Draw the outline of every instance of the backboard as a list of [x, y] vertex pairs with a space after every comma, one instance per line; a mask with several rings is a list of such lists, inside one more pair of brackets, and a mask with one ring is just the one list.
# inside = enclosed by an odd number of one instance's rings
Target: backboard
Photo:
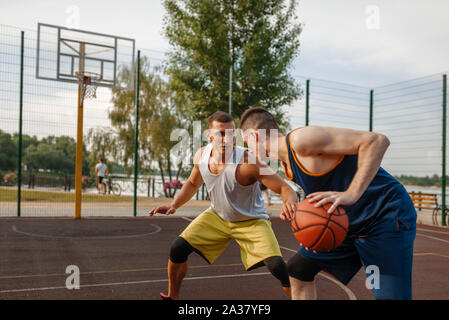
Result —
[[78, 83], [78, 73], [97, 74], [99, 79], [96, 83], [97, 86], [128, 90], [134, 90], [135, 50], [135, 40], [116, 36], [46, 24], [38, 23], [36, 74], [37, 79], [52, 80], [66, 82]]

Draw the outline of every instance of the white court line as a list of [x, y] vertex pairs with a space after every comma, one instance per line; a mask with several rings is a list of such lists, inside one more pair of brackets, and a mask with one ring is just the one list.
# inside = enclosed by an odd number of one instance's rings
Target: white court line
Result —
[[[357, 300], [357, 299], [354, 293], [349, 288], [339, 281], [333, 278], [322, 272], [319, 272], [318, 275], [327, 279], [333, 282], [337, 285], [342, 289], [344, 290], [350, 300]], [[282, 248], [282, 249], [297, 253], [297, 250], [295, 250], [282, 246], [279, 247]]]
[[[158, 279], [154, 280], [148, 280], [138, 281], [124, 282], [106, 283], [98, 284], [80, 285], [80, 289], [84, 288], [93, 287], [112, 286], [125, 285], [140, 284], [162, 282], [167, 282], [169, 279]], [[247, 277], [265, 275], [270, 275], [270, 272], [264, 272], [260, 273], [235, 274], [213, 276], [191, 277], [187, 277], [182, 280], [196, 280], [213, 279], [224, 278], [243, 277]], [[17, 289], [5, 290], [1, 290], [0, 293], [16, 293], [20, 292], [41, 291], [50, 290], [65, 289], [69, 290], [64, 286], [59, 287], [49, 287], [33, 288]]]
[[449, 243], [449, 241], [447, 240], [442, 239], [435, 237], [419, 233], [416, 233], [416, 235], [417, 235], [428, 238], [435, 240], [441, 241], [442, 242]]
[[437, 233], [449, 235], [449, 230], [445, 232], [443, 231], [439, 231], [433, 230], [422, 228], [417, 228], [418, 231], [423, 231]]
[[36, 237], [56, 239], [70, 239], [93, 240], [104, 240], [119, 239], [123, 239], [141, 237], [154, 234], [159, 232], [162, 230], [160, 226], [153, 224], [149, 224], [152, 226], [156, 228], [156, 230], [148, 233], [140, 234], [129, 235], [119, 236], [57, 236], [41, 234], [30, 233], [19, 230], [14, 224], [12, 227], [12, 231], [17, 232], [15, 233], [21, 234], [32, 237]]

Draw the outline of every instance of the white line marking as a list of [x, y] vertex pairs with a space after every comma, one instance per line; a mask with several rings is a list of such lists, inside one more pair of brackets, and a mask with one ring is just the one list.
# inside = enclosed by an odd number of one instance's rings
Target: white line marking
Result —
[[[260, 273], [234, 274], [215, 276], [188, 277], [184, 278], [184, 280], [196, 280], [213, 279], [224, 278], [243, 277], [247, 277], [265, 275], [272, 275], [268, 272], [262, 272]], [[80, 288], [111, 286], [125, 285], [140, 284], [162, 282], [167, 282], [167, 279], [158, 279], [154, 280], [133, 281], [129, 282], [121, 282], [109, 283], [97, 284], [81, 285]], [[40, 288], [32, 288], [18, 289], [4, 290], [0, 291], [0, 293], [14, 293], [23, 292], [38, 291], [53, 290], [62, 289], [66, 289], [66, 287], [42, 287]]]
[[78, 236], [58, 236], [48, 235], [29, 233], [16, 229], [18, 228], [14, 225], [12, 226], [12, 230], [17, 233], [32, 237], [50, 238], [57, 239], [79, 239], [98, 240], [121, 239], [140, 237], [141, 237], [157, 233], [161, 231], [162, 230], [160, 226], [153, 224], [149, 224], [152, 226], [156, 228], [156, 230], [148, 233], [122, 236], [86, 236], [82, 237]]
[[179, 217], [190, 222], [194, 220], [192, 219], [187, 217], [181, 216], [183, 217]]
[[449, 241], [447, 240], [442, 239], [435, 237], [419, 233], [417, 233], [415, 234], [421, 236], [435, 240], [441, 241], [442, 242], [449, 243]]
[[[318, 275], [323, 277], [333, 282], [343, 289], [348, 296], [350, 300], [357, 300], [357, 299], [354, 293], [349, 288], [339, 281], [327, 275], [322, 272], [319, 272]], [[295, 250], [282, 246], [279, 247], [282, 248], [282, 249], [297, 253], [297, 250]]]
[[441, 231], [432, 230], [428, 229], [421, 228], [417, 228], [418, 231], [423, 231], [437, 233], [449, 235], [449, 229], [447, 232]]

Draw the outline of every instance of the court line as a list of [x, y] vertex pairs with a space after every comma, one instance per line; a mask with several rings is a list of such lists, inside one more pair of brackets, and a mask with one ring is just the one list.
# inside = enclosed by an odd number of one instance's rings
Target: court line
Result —
[[[158, 279], [154, 280], [148, 280], [125, 282], [120, 282], [108, 283], [96, 284], [80, 285], [80, 289], [84, 288], [95, 287], [110, 286], [127, 285], [140, 284], [162, 282], [168, 282], [168, 279]], [[247, 277], [265, 275], [272, 275], [268, 272], [263, 272], [259, 273], [241, 274], [236, 274], [213, 276], [191, 277], [187, 277], [182, 280], [194, 280], [215, 279], [224, 278], [243, 277]], [[65, 289], [69, 290], [64, 286], [58, 287], [51, 287], [31, 288], [19, 289], [1, 290], [0, 293], [15, 293], [22, 292], [39, 291], [52, 290]]]
[[449, 256], [447, 255], [440, 254], [432, 252], [423, 252], [421, 253], [415, 253], [414, 256], [424, 256], [431, 255], [447, 258], [449, 258]]
[[[119, 273], [133, 272], [156, 271], [163, 271], [167, 270], [167, 267], [158, 267], [156, 268], [148, 268], [132, 269], [112, 270], [96, 271], [84, 272], [80, 272], [80, 275], [96, 274]], [[68, 274], [59, 274], [55, 273], [53, 274], [40, 274], [24, 275], [20, 275], [0, 276], [0, 280], [5, 279], [17, 279], [24, 278], [43, 277], [66, 276]], [[189, 265], [189, 269], [198, 269], [202, 268], [221, 267], [244, 266], [241, 264], [219, 264], [215, 265], [190, 266]]]
[[417, 235], [431, 239], [436, 240], [447, 243], [449, 243], [449, 240], [446, 240], [431, 236], [419, 233], [416, 233], [416, 235]]
[[429, 232], [438, 233], [442, 234], [449, 235], [449, 230], [445, 232], [446, 231], [440, 231], [428, 229], [422, 228], [417, 228], [418, 231], [422, 231]]
[[[322, 272], [319, 272], [318, 275], [319, 276], [323, 277], [331, 281], [337, 285], [347, 294], [349, 299], [352, 300], [357, 300], [357, 298], [353, 291], [349, 289], [349, 288], [339, 281], [326, 274]], [[282, 249], [297, 253], [299, 251], [282, 246], [279, 247], [282, 248]]]
[[141, 237], [142, 237], [160, 232], [163, 229], [157, 225], [153, 224], [149, 224], [152, 226], [156, 228], [156, 230], [148, 233], [122, 236], [83, 236], [85, 237], [79, 236], [58, 236], [38, 234], [30, 233], [19, 230], [14, 224], [12, 227], [12, 231], [21, 234], [32, 237], [48, 238], [57, 239], [69, 239], [92, 240], [100, 240], [121, 239]]

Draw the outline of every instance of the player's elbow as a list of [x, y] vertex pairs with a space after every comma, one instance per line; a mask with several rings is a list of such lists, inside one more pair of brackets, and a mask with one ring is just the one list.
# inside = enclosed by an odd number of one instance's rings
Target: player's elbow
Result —
[[376, 135], [376, 139], [379, 145], [385, 149], [385, 150], [389, 147], [390, 143], [390, 141], [387, 136], [383, 135], [384, 134], [377, 133]]
[[388, 138], [384, 135], [379, 133], [370, 132], [369, 134], [365, 135], [365, 144], [373, 146], [386, 150], [390, 144], [390, 142]]

